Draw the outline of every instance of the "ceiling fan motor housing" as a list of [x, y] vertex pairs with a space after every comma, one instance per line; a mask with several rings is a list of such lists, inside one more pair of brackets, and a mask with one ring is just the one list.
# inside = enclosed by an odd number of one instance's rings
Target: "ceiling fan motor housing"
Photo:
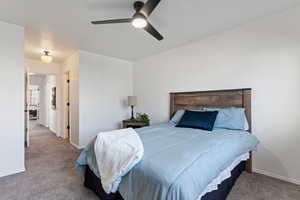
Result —
[[136, 1], [134, 4], [134, 8], [136, 12], [140, 11], [144, 5], [144, 2], [140, 1]]

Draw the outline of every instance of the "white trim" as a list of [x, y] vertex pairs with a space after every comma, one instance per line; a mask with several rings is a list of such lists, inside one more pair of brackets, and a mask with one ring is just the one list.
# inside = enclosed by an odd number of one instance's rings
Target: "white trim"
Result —
[[25, 167], [23, 167], [20, 169], [13, 170], [7, 171], [5, 172], [0, 174], [0, 177], [3, 177], [16, 174], [21, 173], [26, 171]]
[[253, 171], [259, 174], [261, 174], [277, 179], [291, 183], [295, 184], [300, 185], [300, 180], [299, 180], [292, 178], [276, 174], [271, 172], [266, 172], [268, 171], [258, 169], [254, 169]]
[[58, 138], [56, 131], [50, 127], [47, 128], [51, 131], [51, 132], [55, 134], [55, 136], [57, 136]]
[[70, 144], [76, 148], [76, 149], [80, 150], [84, 148], [85, 147], [80, 147], [80, 146], [76, 144], [71, 141], [70, 140]]
[[[63, 132], [64, 138], [68, 138], [68, 130], [67, 128], [68, 122], [67, 118], [68, 114], [69, 114], [69, 127], [71, 124], [70, 116], [70, 112], [71, 104], [70, 105], [70, 106], [67, 106], [67, 103], [71, 103], [71, 97], [70, 93], [71, 91], [71, 71], [69, 70], [64, 70], [62, 79], [63, 83], [63, 101], [63, 110], [62, 114], [63, 122]], [[69, 136], [71, 139], [71, 129], [69, 129]], [[68, 84], [67, 81], [68, 80], [70, 81]], [[69, 95], [69, 96], [67, 95], [68, 93]], [[68, 112], [66, 111], [69, 111], [69, 113]]]

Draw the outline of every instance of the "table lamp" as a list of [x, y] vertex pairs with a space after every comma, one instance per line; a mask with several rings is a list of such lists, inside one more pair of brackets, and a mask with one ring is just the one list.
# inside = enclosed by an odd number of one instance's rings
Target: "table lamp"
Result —
[[131, 106], [131, 112], [132, 110], [131, 115], [131, 120], [132, 120], [136, 119], [134, 117], [134, 106], [138, 105], [137, 104], [137, 97], [135, 96], [128, 96], [128, 105]]

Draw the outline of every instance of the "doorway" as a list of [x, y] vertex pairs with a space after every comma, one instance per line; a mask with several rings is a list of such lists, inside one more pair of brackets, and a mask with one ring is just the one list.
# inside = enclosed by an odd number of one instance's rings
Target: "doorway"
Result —
[[38, 85], [29, 85], [28, 88], [28, 93], [27, 97], [28, 107], [29, 127], [29, 131], [31, 131], [34, 127], [38, 125], [40, 118], [40, 86]]
[[27, 115], [27, 146], [29, 146], [30, 138], [34, 135], [35, 131], [35, 129], [38, 129], [42, 127], [47, 127], [46, 121], [47, 109], [46, 104], [45, 85], [47, 77], [46, 75], [41, 74], [29, 73], [27, 77], [26, 95]]
[[63, 100], [62, 81], [62, 77], [56, 74], [46, 74], [28, 73], [28, 79], [26, 88], [26, 100], [27, 120], [26, 124], [27, 124], [28, 133], [26, 135], [26, 142], [28, 146], [31, 135], [38, 134], [37, 130], [46, 130], [46, 129], [54, 135], [59, 138], [65, 138], [65, 133], [62, 126], [63, 124], [63, 111], [64, 107], [62, 104]]

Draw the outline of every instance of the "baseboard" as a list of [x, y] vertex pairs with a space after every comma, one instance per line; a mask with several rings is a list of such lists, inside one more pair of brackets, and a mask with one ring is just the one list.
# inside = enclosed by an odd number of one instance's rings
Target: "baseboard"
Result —
[[57, 136], [57, 134], [55, 130], [54, 130], [50, 127], [48, 127], [49, 130]]
[[0, 174], [0, 177], [3, 177], [16, 174], [25, 172], [26, 171], [25, 167], [23, 167], [20, 169], [13, 170], [7, 171], [5, 172]]
[[85, 147], [80, 147], [80, 146], [76, 144], [71, 141], [70, 140], [70, 144], [76, 148], [76, 149], [80, 150], [84, 148]]
[[277, 179], [291, 183], [295, 184], [300, 185], [300, 180], [298, 180], [296, 179], [283, 176], [270, 172], [268, 172], [264, 170], [257, 169], [253, 169], [254, 172], [260, 174], [264, 175]]

